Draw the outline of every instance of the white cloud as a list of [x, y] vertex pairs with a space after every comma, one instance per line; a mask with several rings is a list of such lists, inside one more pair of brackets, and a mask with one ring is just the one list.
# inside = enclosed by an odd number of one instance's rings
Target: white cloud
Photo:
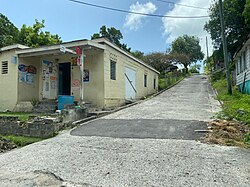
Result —
[[[167, 36], [167, 43], [170, 43], [179, 36], [181, 36], [185, 34], [190, 35], [197, 36], [200, 40], [200, 44], [202, 48], [203, 53], [207, 55], [206, 48], [206, 35], [208, 38], [209, 54], [210, 56], [213, 50], [211, 39], [209, 34], [203, 29], [204, 27], [205, 22], [208, 21], [208, 18], [194, 19], [179, 19], [167, 18], [163, 18], [162, 21], [163, 21], [164, 31], [164, 35]], [[197, 9], [175, 5], [175, 7], [170, 11], [165, 14], [168, 16], [191, 16], [208, 15], [208, 11], [201, 9]], [[194, 1], [186, 0], [180, 0], [179, 4], [183, 4], [206, 8], [210, 6], [212, 0], [192, 0]]]
[[[142, 20], [146, 18], [146, 16], [134, 14], [128, 14], [126, 17], [124, 25], [124, 27], [129, 29], [130, 30], [135, 30], [135, 31], [139, 29], [142, 25]], [[139, 2], [135, 2], [137, 3], [131, 5], [129, 11], [141, 13], [147, 14], [151, 14], [155, 12], [157, 9], [155, 5], [153, 3], [149, 2], [145, 4], [140, 4]]]

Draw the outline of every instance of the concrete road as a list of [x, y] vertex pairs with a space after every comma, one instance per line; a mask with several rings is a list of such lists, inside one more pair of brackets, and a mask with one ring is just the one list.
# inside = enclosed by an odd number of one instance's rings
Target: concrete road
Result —
[[213, 98], [213, 93], [205, 76], [193, 76], [184, 80], [176, 86], [152, 99], [97, 120], [84, 124], [70, 132], [67, 131], [54, 138], [40, 142], [0, 155], [0, 186], [105, 186], [117, 187], [144, 186], [244, 186], [250, 186], [250, 151], [245, 149], [203, 144], [197, 141], [202, 135], [193, 131], [207, 128], [205, 122], [211, 120], [214, 111], [219, 110], [219, 105]]

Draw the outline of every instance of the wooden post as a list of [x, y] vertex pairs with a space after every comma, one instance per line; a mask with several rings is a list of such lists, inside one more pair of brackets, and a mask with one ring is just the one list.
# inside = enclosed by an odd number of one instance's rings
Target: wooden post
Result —
[[80, 71], [81, 75], [80, 80], [81, 80], [80, 82], [81, 84], [80, 83], [81, 89], [80, 87], [80, 92], [81, 104], [83, 102], [84, 98], [84, 86], [83, 82], [84, 76], [84, 50], [82, 49], [81, 59], [80, 62], [81, 60]]

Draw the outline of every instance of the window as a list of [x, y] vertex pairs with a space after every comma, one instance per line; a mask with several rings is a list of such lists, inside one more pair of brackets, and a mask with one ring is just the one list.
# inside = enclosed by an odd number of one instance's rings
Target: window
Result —
[[236, 68], [237, 76], [240, 72], [240, 60], [239, 58], [236, 64]]
[[154, 78], [153, 85], [154, 89], [156, 89], [156, 78]]
[[110, 63], [110, 79], [112, 80], [116, 80], [116, 62], [111, 60]]
[[147, 76], [148, 75], [144, 74], [144, 87], [147, 87]]
[[8, 63], [9, 62], [5, 61], [3, 62], [2, 63], [2, 72], [1, 70], [2, 74], [8, 74]]

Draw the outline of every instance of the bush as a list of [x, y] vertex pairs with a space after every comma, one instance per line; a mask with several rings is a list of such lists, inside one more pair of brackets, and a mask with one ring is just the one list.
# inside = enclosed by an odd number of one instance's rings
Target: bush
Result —
[[171, 72], [166, 74], [164, 78], [160, 78], [159, 81], [158, 86], [160, 91], [161, 90], [165, 89], [173, 85], [180, 80], [184, 78], [185, 77], [181, 74], [174, 74]]
[[212, 85], [217, 91], [218, 93], [217, 99], [223, 102], [222, 110], [223, 111], [219, 113], [219, 117], [224, 118], [231, 119], [229, 120], [235, 119], [239, 121], [246, 122], [244, 123], [250, 124], [250, 95], [243, 94], [238, 91], [236, 87], [233, 87], [232, 92], [233, 90], [233, 94], [230, 96], [227, 92], [227, 83], [225, 77], [225, 73], [221, 72], [216, 72], [215, 74], [211, 75]]

